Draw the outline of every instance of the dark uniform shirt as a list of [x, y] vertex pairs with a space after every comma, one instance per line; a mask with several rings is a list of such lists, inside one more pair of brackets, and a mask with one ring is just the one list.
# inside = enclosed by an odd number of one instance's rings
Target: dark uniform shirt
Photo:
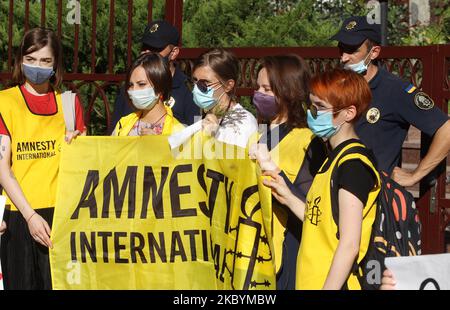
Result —
[[[200, 109], [193, 101], [192, 92], [187, 88], [186, 84], [187, 76], [177, 67], [175, 67], [175, 71], [172, 80], [172, 85], [171, 96], [175, 99], [175, 103], [172, 109], [175, 118], [183, 124], [190, 125], [194, 123], [195, 116], [200, 116]], [[134, 108], [128, 103], [125, 91], [125, 87], [122, 87], [116, 99], [115, 104], [111, 129], [112, 128], [114, 129], [120, 118], [129, 114], [134, 111]]]
[[417, 89], [408, 82], [404, 81], [387, 71], [383, 68], [379, 68], [377, 73], [369, 82], [372, 93], [372, 101], [367, 112], [363, 114], [356, 124], [355, 128], [356, 132], [365, 145], [372, 150], [376, 158], [378, 169], [391, 173], [395, 166], [399, 166], [400, 162], [401, 149], [409, 128], [412, 125], [431, 137], [448, 120], [448, 116], [435, 106], [431, 98], [426, 94]]

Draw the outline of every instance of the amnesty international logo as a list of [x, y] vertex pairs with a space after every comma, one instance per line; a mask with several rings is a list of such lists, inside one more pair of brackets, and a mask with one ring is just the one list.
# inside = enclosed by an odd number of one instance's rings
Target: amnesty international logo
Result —
[[317, 226], [320, 221], [320, 217], [322, 214], [322, 213], [319, 207], [319, 202], [321, 201], [321, 197], [320, 196], [315, 199], [314, 198], [314, 202], [311, 208], [311, 201], [307, 202], [308, 209], [306, 211], [306, 216], [310, 223], [316, 226]]
[[[52, 234], [54, 248], [51, 254], [53, 287], [67, 289], [238, 289], [275, 289], [276, 277], [271, 249], [272, 236], [270, 228], [272, 211], [270, 189], [264, 186], [256, 172], [256, 165], [249, 160], [220, 159], [174, 159], [167, 145], [167, 138], [155, 136], [141, 141], [117, 139], [105, 140], [98, 137], [81, 137], [71, 147], [63, 145], [60, 169], [56, 211]], [[155, 156], [143, 159], [139, 154], [150, 147], [159, 150]], [[51, 144], [21, 144], [21, 148], [53, 148]], [[73, 161], [90, 150], [91, 155], [74, 168]], [[148, 277], [154, 273], [159, 277]]]
[[56, 140], [48, 140], [46, 141], [21, 141], [17, 142], [16, 147], [16, 158], [19, 162], [19, 160], [32, 160], [46, 158], [50, 158], [56, 155]]

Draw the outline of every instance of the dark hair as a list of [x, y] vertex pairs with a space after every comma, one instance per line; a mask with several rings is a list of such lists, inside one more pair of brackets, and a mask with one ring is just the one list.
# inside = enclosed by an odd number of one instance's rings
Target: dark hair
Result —
[[228, 92], [230, 96], [234, 96], [238, 78], [239, 76], [239, 64], [238, 60], [235, 55], [231, 52], [223, 49], [213, 49], [201, 55], [196, 61], [192, 71], [193, 73], [198, 67], [208, 66], [214, 71], [218, 78], [223, 84], [230, 79], [235, 81], [235, 86]]
[[310, 84], [311, 93], [318, 97], [322, 100], [326, 101], [332, 105], [334, 112], [350, 106], [355, 106], [357, 112], [355, 117], [352, 121], [353, 124], [358, 120], [362, 113], [366, 111], [372, 98], [371, 91], [367, 82], [364, 77], [354, 71], [338, 68], [324, 72], [313, 77]]
[[62, 47], [59, 39], [53, 30], [39, 27], [31, 29], [25, 33], [21, 43], [15, 60], [12, 78], [12, 85], [22, 85], [25, 81], [25, 77], [22, 70], [23, 57], [41, 49], [48, 45], [53, 53], [54, 61], [53, 69], [55, 73], [50, 80], [54, 87], [59, 87], [62, 81], [63, 74], [62, 57]]
[[287, 124], [289, 128], [302, 128], [307, 127], [306, 116], [303, 104], [307, 101], [309, 94], [309, 89], [310, 71], [307, 63], [300, 56], [293, 54], [288, 55], [272, 56], [263, 57], [262, 64], [259, 70], [266, 68], [270, 86], [275, 96], [275, 100], [279, 107], [279, 115], [288, 115]]
[[170, 94], [172, 87], [172, 76], [169, 67], [168, 63], [165, 62], [162, 56], [157, 53], [145, 53], [141, 55], [134, 61], [127, 74], [126, 81], [126, 89], [128, 89], [130, 82], [131, 74], [137, 67], [142, 66], [145, 72], [148, 79], [153, 85], [156, 94], [162, 94], [162, 101], [166, 101], [170, 98]]

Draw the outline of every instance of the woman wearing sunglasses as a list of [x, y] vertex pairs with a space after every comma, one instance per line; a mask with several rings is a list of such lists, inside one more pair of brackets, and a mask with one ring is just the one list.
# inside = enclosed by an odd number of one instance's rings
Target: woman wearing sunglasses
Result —
[[[250, 157], [256, 159], [263, 170], [276, 170], [284, 179], [295, 194], [304, 201], [315, 174], [322, 164], [326, 156], [326, 149], [321, 139], [314, 136], [311, 130], [307, 127], [306, 114], [303, 104], [309, 94], [309, 84], [310, 75], [308, 66], [304, 60], [296, 55], [265, 57], [258, 73], [257, 84], [258, 88], [253, 97], [253, 103], [257, 110], [258, 122], [267, 125], [257, 145], [250, 146]], [[302, 222], [290, 210], [273, 198], [273, 228], [274, 253], [277, 275], [277, 289], [295, 290], [295, 281], [296, 261], [300, 243]]]
[[239, 73], [239, 66], [237, 58], [230, 52], [222, 49], [214, 49], [203, 54], [196, 62], [193, 69], [192, 79], [194, 84], [193, 91], [193, 99], [195, 104], [200, 107], [204, 114], [204, 118], [200, 121], [186, 128], [184, 132], [173, 136], [169, 139], [172, 149], [186, 140], [187, 137], [200, 130], [215, 137], [218, 141], [246, 148], [249, 139], [257, 130], [257, 121], [253, 115], [236, 102], [235, 91]]
[[171, 100], [170, 93], [172, 85], [172, 76], [170, 72], [169, 65], [164, 61], [163, 57], [156, 53], [145, 53], [138, 57], [132, 65], [127, 75], [126, 82], [129, 98], [136, 111], [120, 119], [111, 135], [116, 136], [131, 136], [154, 135], [169, 135], [176, 131], [185, 128], [174, 117], [171, 108]]
[[272, 188], [272, 193], [279, 202], [289, 207], [303, 222], [302, 237], [297, 262], [296, 289], [361, 289], [355, 273], [357, 265], [365, 255], [370, 239], [371, 229], [376, 213], [376, 201], [380, 188], [380, 179], [371, 155], [361, 142], [354, 130], [354, 124], [366, 109], [371, 99], [370, 89], [366, 81], [358, 74], [349, 70], [336, 69], [319, 75], [313, 78], [310, 85], [310, 99], [312, 103], [307, 113], [308, 125], [315, 134], [328, 140], [331, 150], [330, 154], [316, 175], [306, 198], [306, 204], [293, 194], [282, 177], [272, 170], [264, 173], [272, 177], [263, 181], [265, 185]]

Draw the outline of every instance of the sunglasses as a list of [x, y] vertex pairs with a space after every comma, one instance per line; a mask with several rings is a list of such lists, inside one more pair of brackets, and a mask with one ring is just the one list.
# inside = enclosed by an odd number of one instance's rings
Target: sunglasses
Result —
[[[318, 115], [318, 111], [325, 111], [334, 110], [334, 108], [327, 108], [321, 109], [319, 110], [314, 104], [310, 104], [308, 108], [311, 113], [312, 117], [315, 119], [316, 119]], [[341, 111], [341, 110], [337, 111], [334, 111], [331, 113], [335, 114]], [[305, 104], [304, 107], [306, 106]]]
[[208, 87], [218, 84], [220, 81], [210, 83], [207, 80], [201, 79], [196, 81], [195, 80], [191, 80], [188, 86], [192, 92], [194, 84], [195, 85], [197, 85], [197, 88], [203, 93], [207, 93], [208, 91]]

